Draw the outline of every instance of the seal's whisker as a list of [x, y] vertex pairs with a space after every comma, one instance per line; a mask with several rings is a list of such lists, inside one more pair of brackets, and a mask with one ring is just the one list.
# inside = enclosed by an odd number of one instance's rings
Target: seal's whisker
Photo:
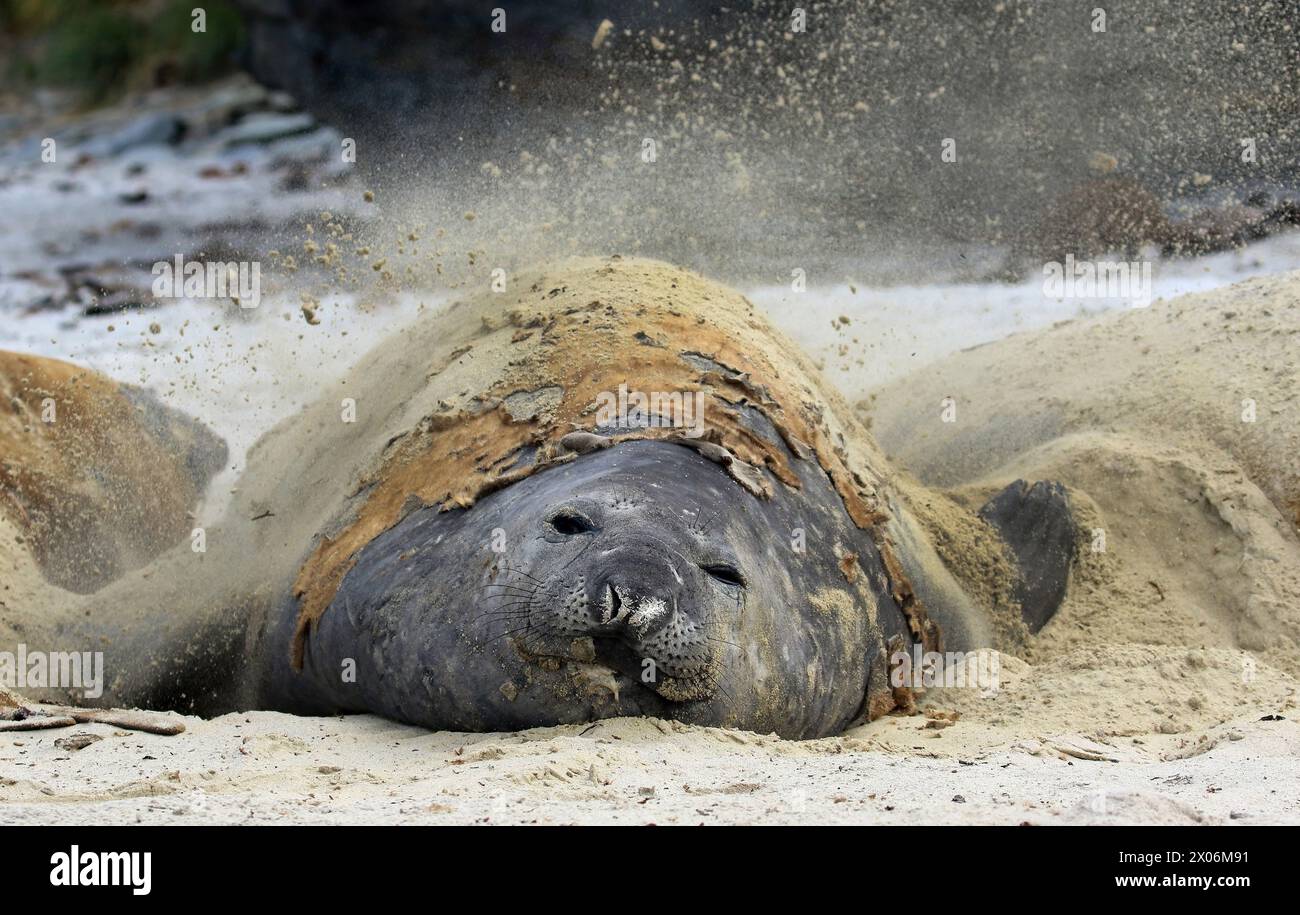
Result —
[[514, 567], [504, 566], [499, 567], [505, 571], [520, 575], [533, 581], [540, 585], [544, 583], [543, 581], [520, 569]]
[[506, 619], [516, 616], [522, 618], [528, 615], [532, 611], [527, 606], [519, 605], [521, 606], [503, 607], [484, 614], [481, 618], [486, 624], [497, 620]]
[[711, 667], [705, 670], [701, 675], [705, 685], [711, 692], [719, 692], [729, 703], [734, 700], [731, 693], [722, 682], [720, 673]]
[[490, 645], [506, 637], [517, 634], [522, 632], [527, 633], [531, 628], [531, 623], [526, 623], [522, 626], [504, 631], [488, 639], [483, 645]]
[[537, 594], [536, 586], [531, 590], [514, 585], [484, 585], [477, 590], [485, 591], [491, 587], [499, 587], [500, 590], [498, 594], [489, 595], [491, 597], [502, 597], [502, 595], [519, 594]]
[[531, 600], [534, 595], [528, 592], [507, 591], [482, 594], [482, 600], [487, 601], [506, 600]]
[[483, 618], [499, 618], [513, 614], [525, 614], [531, 611], [531, 606], [525, 602], [516, 602], [489, 609], [483, 613]]
[[487, 619], [498, 618], [514, 614], [526, 614], [532, 611], [532, 607], [530, 602], [518, 601], [506, 604], [486, 610], [482, 615]]
[[528, 602], [535, 599], [535, 593], [531, 592], [501, 592], [487, 594], [483, 596], [483, 601], [492, 601], [499, 600], [507, 602], [514, 601]]
[[486, 608], [482, 613], [482, 618], [489, 620], [503, 618], [514, 615], [525, 616], [531, 613], [534, 608], [532, 599], [512, 598], [499, 605]]

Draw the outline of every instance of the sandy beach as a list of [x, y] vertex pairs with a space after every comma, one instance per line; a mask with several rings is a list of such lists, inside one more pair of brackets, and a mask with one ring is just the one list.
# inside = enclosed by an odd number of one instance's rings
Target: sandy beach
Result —
[[1260, 721], [1254, 712], [1182, 737], [1190, 746], [1162, 757], [1139, 737], [1111, 738], [1103, 745], [1078, 733], [1052, 735], [1052, 726], [1018, 728], [1025, 736], [991, 747], [978, 721], [963, 721], [944, 731], [926, 730], [926, 719], [889, 719], [834, 739], [795, 743], [749, 733], [697, 728], [652, 720], [614, 719], [590, 726], [540, 729], [509, 735], [430, 733], [368, 716], [341, 720], [255, 713], [187, 723], [187, 733], [171, 738], [120, 732], [101, 724], [75, 730], [105, 738], [73, 753], [54, 746], [55, 732], [26, 736], [3, 747], [3, 821], [7, 824], [684, 824], [1066, 824], [1143, 825], [1300, 823], [1296, 762], [1300, 736], [1293, 721]]

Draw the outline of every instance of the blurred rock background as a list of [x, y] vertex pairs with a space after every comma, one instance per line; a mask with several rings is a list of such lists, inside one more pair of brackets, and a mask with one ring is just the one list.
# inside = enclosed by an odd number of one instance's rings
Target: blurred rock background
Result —
[[[1149, 195], [1174, 220], [1211, 208], [1246, 207], [1181, 233], [1120, 215], [1100, 241], [1174, 243], [1194, 253], [1244, 241], [1300, 187], [1300, 11], [1294, 0], [1053, 0], [952, 0], [948, 2], [713, 3], [643, 2], [520, 3], [239, 0], [247, 28], [246, 64], [257, 78], [291, 92], [312, 109], [423, 174], [463, 167], [456, 179], [473, 185], [480, 160], [503, 165], [551, 140], [578, 150], [573, 134], [598, 138], [599, 154], [630, 155], [643, 136], [662, 140], [660, 180], [638, 188], [655, 217], [615, 235], [680, 258], [699, 254], [673, 242], [687, 226], [723, 260], [756, 246], [787, 260], [793, 251], [850, 252], [881, 246], [1005, 245], [1036, 257], [1089, 247], [1096, 239], [1071, 237], [1068, 223], [1088, 220], [1075, 189], [1106, 175], [1101, 191], [1083, 191], [1084, 205], [1139, 211]], [[487, 28], [493, 6], [507, 13], [505, 33]], [[591, 41], [604, 18], [614, 26], [598, 52]], [[943, 139], [954, 139], [957, 163], [940, 161]], [[794, 9], [805, 11], [805, 32], [792, 32]], [[1254, 141], [1256, 160], [1243, 162], [1243, 139]], [[624, 196], [591, 187], [592, 198]], [[587, 181], [600, 182], [599, 168], [589, 166]]]
[[[69, 140], [84, 168], [116, 160], [101, 233], [120, 219], [135, 220], [170, 194], [163, 170], [143, 161], [162, 148], [181, 155], [226, 193], [183, 197], [183, 213], [157, 211], [148, 223], [168, 248], [176, 224], [201, 218], [214, 247], [245, 244], [221, 201], [246, 200], [245, 228], [268, 228], [321, 202], [313, 196], [353, 180], [388, 194], [390, 217], [438, 226], [473, 210], [477, 222], [456, 228], [466, 248], [531, 260], [576, 251], [614, 250], [666, 257], [730, 279], [786, 277], [792, 263], [823, 274], [850, 266], [866, 281], [1019, 278], [1044, 259], [1156, 246], [1170, 255], [1196, 254], [1247, 243], [1296, 222], [1300, 167], [1300, 20], [1294, 0], [983, 0], [784, 3], [612, 0], [569, 3], [439, 0], [0, 0], [0, 48], [3, 52], [0, 184], [27, 184], [55, 202], [71, 191], [36, 184], [28, 167], [43, 137]], [[42, 218], [44, 204], [27, 195], [17, 218]], [[338, 160], [342, 138], [356, 142], [356, 163]], [[190, 29], [195, 7], [206, 13], [206, 32]], [[1242, 140], [1254, 142], [1256, 160], [1244, 162]], [[227, 180], [272, 171], [274, 180]], [[656, 161], [643, 160], [646, 141], [655, 142]], [[150, 187], [130, 185], [130, 168]], [[957, 161], [941, 156], [950, 138]]]

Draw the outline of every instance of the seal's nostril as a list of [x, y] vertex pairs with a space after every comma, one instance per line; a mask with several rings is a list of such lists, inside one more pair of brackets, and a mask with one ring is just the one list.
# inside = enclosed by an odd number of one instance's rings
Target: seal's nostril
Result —
[[614, 585], [607, 583], [601, 597], [599, 619], [600, 624], [607, 626], [616, 620], [619, 616], [623, 602]]

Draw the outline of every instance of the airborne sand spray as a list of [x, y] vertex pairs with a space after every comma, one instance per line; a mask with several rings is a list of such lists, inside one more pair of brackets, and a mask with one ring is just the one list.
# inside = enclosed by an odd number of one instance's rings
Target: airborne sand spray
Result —
[[[658, 257], [746, 284], [780, 279], [791, 261], [820, 269], [852, 261], [865, 279], [934, 280], [936, 269], [976, 278], [1002, 268], [986, 249], [1024, 246], [1060, 193], [1095, 176], [1100, 162], [1166, 200], [1201, 205], [1226, 192], [1242, 201], [1255, 183], [1294, 180], [1300, 145], [1286, 112], [1300, 94], [1291, 74], [1300, 39], [1280, 3], [1235, 10], [1212, 1], [1134, 0], [1108, 5], [1104, 17], [1078, 5], [1009, 0], [1003, 3], [820, 3], [794, 8], [761, 1], [725, 11], [663, 9], [656, 17], [601, 25], [597, 14], [580, 42], [563, 45], [569, 68], [538, 93], [527, 77], [552, 73], [523, 54], [531, 25], [511, 18], [500, 33], [476, 37], [485, 60], [501, 66], [500, 80], [450, 115], [414, 76], [387, 75], [410, 90], [409, 101], [352, 108], [345, 91], [316, 101], [347, 135], [357, 134], [356, 167], [375, 188], [389, 229], [418, 224], [446, 227], [457, 254], [442, 263], [443, 277], [470, 277], [574, 253], [626, 253]], [[1252, 165], [1240, 160], [1240, 138], [1257, 138], [1263, 152]]]

